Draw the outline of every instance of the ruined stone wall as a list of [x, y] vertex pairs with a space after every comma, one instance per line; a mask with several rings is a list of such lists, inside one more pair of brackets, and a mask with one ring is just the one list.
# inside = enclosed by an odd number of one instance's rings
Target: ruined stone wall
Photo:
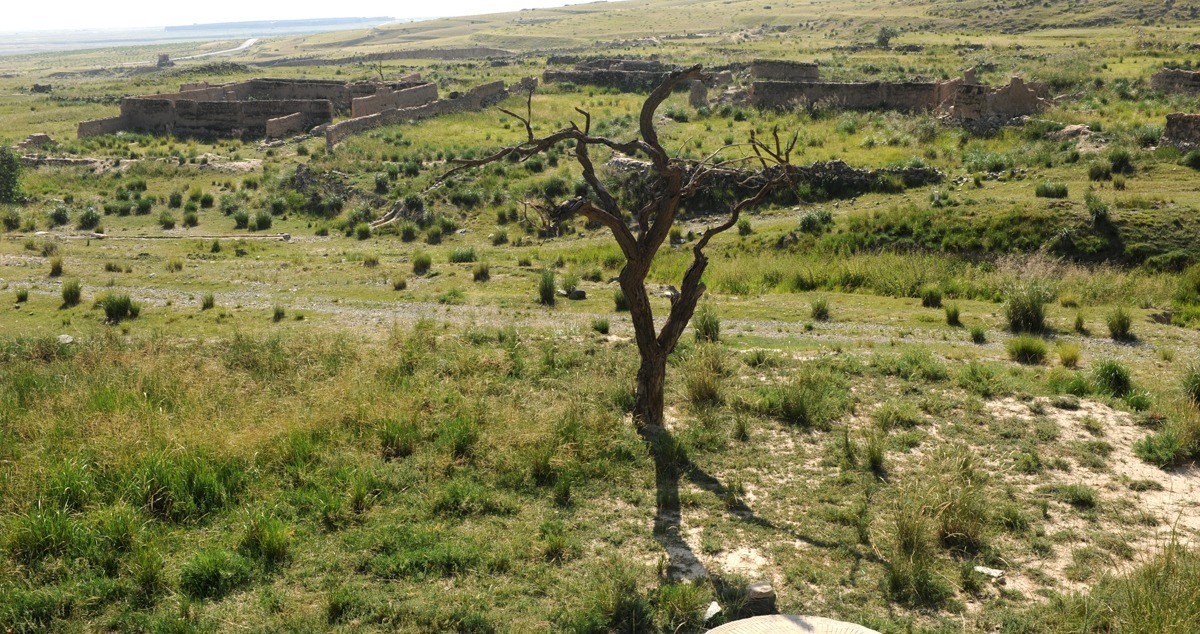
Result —
[[664, 72], [601, 70], [548, 70], [543, 73], [543, 81], [547, 83], [564, 83], [568, 82], [583, 85], [591, 85], [612, 88], [625, 92], [639, 93], [652, 91], [663, 79]]
[[819, 66], [815, 63], [808, 63], [780, 60], [772, 60], [758, 59], [753, 61], [750, 67], [750, 74], [753, 79], [764, 81], [814, 82], [819, 80]]
[[1151, 87], [1156, 90], [1172, 93], [1200, 94], [1200, 72], [1189, 71], [1176, 69], [1165, 69], [1151, 76]]
[[378, 92], [373, 95], [355, 98], [352, 103], [351, 116], [356, 118], [378, 113], [388, 109], [407, 108], [418, 106], [436, 100], [438, 96], [437, 86], [433, 83], [427, 83], [419, 86], [402, 90], [386, 92]]
[[595, 59], [582, 61], [575, 65], [575, 70], [596, 70], [619, 71], [646, 72], [664, 73], [669, 71], [670, 67], [657, 60], [619, 59]]
[[899, 83], [877, 82], [855, 83], [758, 81], [751, 84], [750, 103], [761, 108], [784, 108], [825, 104], [848, 109], [891, 109], [903, 111], [922, 111], [935, 109], [940, 105], [938, 84], [922, 82]]
[[123, 119], [119, 116], [85, 121], [78, 124], [77, 133], [77, 137], [82, 138], [111, 134], [115, 134], [123, 129]]
[[325, 131], [327, 148], [331, 149], [349, 137], [374, 128], [437, 117], [460, 112], [477, 111], [499, 102], [509, 94], [503, 82], [498, 81], [478, 86], [454, 98], [434, 101], [410, 108], [395, 108], [348, 120], [329, 126]]
[[1200, 148], [1200, 114], [1173, 113], [1167, 115], [1163, 136], [1163, 142], [1187, 151]]
[[268, 119], [265, 124], [266, 128], [265, 136], [269, 139], [277, 139], [303, 133], [308, 129], [305, 126], [306, 121], [304, 116], [300, 113], [293, 113], [293, 114], [278, 118]]
[[327, 100], [198, 101], [179, 99], [175, 100], [152, 98], [127, 98], [122, 101], [119, 129], [186, 136], [261, 136], [267, 133], [267, 120], [299, 114], [301, 128], [308, 129], [333, 120], [333, 105]]

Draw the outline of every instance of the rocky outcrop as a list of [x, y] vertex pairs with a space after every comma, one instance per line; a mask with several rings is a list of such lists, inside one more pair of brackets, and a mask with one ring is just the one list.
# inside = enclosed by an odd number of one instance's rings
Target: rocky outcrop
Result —
[[1200, 114], [1173, 113], [1166, 116], [1166, 123], [1162, 139], [1163, 143], [1175, 146], [1182, 150], [1187, 151], [1200, 148]]
[[1151, 87], [1156, 90], [1169, 93], [1193, 94], [1192, 95], [1200, 94], [1200, 72], [1177, 69], [1165, 69], [1151, 76]]

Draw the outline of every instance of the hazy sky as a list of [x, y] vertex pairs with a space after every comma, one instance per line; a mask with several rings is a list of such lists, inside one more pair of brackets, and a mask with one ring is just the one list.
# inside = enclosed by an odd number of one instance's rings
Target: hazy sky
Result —
[[398, 18], [435, 17], [501, 12], [526, 8], [559, 6], [578, 3], [582, 0], [440, 0], [420, 2], [411, 0], [356, 0], [352, 2], [301, 0], [3, 0], [5, 7], [0, 13], [0, 32], [15, 32], [37, 30], [132, 28], [232, 21], [334, 17], [364, 17], [387, 16]]

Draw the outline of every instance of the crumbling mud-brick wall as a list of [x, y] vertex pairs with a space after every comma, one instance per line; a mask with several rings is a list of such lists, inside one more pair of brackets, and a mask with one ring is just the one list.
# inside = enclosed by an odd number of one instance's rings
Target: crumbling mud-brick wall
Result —
[[781, 60], [755, 59], [750, 65], [750, 75], [753, 79], [763, 81], [783, 81], [806, 82], [819, 81], [819, 64]]
[[307, 128], [305, 127], [306, 119], [301, 113], [295, 113], [281, 117], [266, 120], [266, 127], [265, 136], [269, 139], [278, 139], [303, 133]]
[[331, 122], [333, 117], [333, 105], [326, 100], [214, 101], [197, 101], [182, 99], [142, 98], [127, 98], [122, 100], [120, 116], [114, 119], [93, 121], [80, 124], [79, 133], [81, 137], [126, 130], [159, 134], [207, 137], [256, 137], [266, 135], [268, 120], [298, 114], [304, 129]]
[[1156, 90], [1169, 93], [1200, 94], [1200, 72], [1175, 69], [1165, 69], [1151, 76], [1151, 87]]
[[1175, 146], [1182, 150], [1187, 151], [1200, 148], [1200, 114], [1173, 113], [1166, 116], [1166, 124], [1162, 138], [1163, 143]]
[[543, 74], [543, 80], [547, 83], [571, 83], [611, 88], [624, 92], [642, 93], [651, 91], [662, 81], [664, 73], [671, 71], [671, 66], [657, 60], [622, 59], [603, 58], [579, 61], [572, 70], [547, 69]]
[[123, 119], [119, 116], [85, 121], [78, 124], [77, 135], [80, 138], [114, 134], [123, 130]]
[[[415, 121], [462, 112], [477, 111], [498, 103], [510, 94], [502, 81], [495, 81], [475, 87], [465, 93], [452, 95], [451, 98], [437, 100], [413, 107], [405, 108], [394, 108], [360, 117], [349, 119], [327, 127], [325, 133], [327, 148], [332, 149], [347, 138], [365, 131], [386, 125], [393, 125], [409, 121]], [[527, 77], [513, 86], [517, 89], [527, 88], [537, 81]]]
[[664, 72], [646, 71], [600, 70], [546, 70], [543, 74], [543, 81], [547, 83], [570, 83], [611, 88], [624, 92], [635, 93], [647, 93], [652, 91], [663, 79]]
[[845, 83], [841, 82], [804, 82], [756, 81], [751, 84], [749, 99], [751, 104], [761, 108], [780, 109], [795, 107], [809, 107], [821, 104], [848, 109], [883, 109], [915, 112], [932, 110], [940, 106], [938, 83], [922, 82], [899, 83], [883, 82]]
[[393, 91], [380, 91], [368, 96], [359, 97], [352, 100], [351, 116], [355, 118], [377, 113], [390, 109], [407, 108], [419, 106], [437, 100], [438, 96], [437, 86], [433, 83], [426, 83], [415, 87]]

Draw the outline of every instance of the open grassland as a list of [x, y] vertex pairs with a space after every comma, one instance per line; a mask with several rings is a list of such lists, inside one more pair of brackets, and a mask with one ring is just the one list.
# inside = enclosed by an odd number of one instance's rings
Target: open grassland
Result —
[[[1200, 615], [1200, 507], [1200, 158], [1159, 144], [1165, 113], [1200, 110], [1200, 99], [1152, 92], [1148, 76], [1162, 66], [1200, 67], [1188, 5], [1174, 4], [783, 3], [687, 1], [598, 4], [265, 41], [236, 62], [472, 45], [532, 51], [504, 61], [398, 61], [261, 67], [205, 62], [134, 74], [118, 64], [155, 57], [146, 47], [0, 59], [0, 141], [45, 130], [60, 142], [41, 154], [98, 160], [92, 167], [29, 168], [21, 174], [19, 203], [0, 205], [0, 628], [32, 631], [224, 631], [246, 624], [265, 631], [698, 632], [710, 600], [724, 609], [708, 626], [741, 616], [746, 581], [771, 581], [781, 610], [857, 621], [883, 632], [1190, 632]], [[437, 185], [455, 158], [476, 158], [524, 138], [521, 124], [493, 110], [377, 129], [326, 151], [322, 138], [276, 143], [122, 135], [74, 140], [77, 121], [115, 114], [119, 96], [263, 76], [369, 79], [420, 71], [446, 94], [489, 80], [539, 75], [549, 52], [643, 55], [712, 66], [766, 56], [815, 61], [831, 80], [950, 78], [973, 66], [993, 85], [1016, 73], [1051, 85], [1057, 103], [1028, 122], [984, 135], [923, 115], [832, 110], [764, 112], [733, 104], [693, 110], [682, 93], [664, 103], [658, 127], [666, 146], [688, 158], [743, 156], [750, 134], [798, 133], [797, 163], [840, 160], [857, 167], [935, 167], [947, 176], [940, 185], [908, 189], [887, 178], [860, 192], [805, 184], [764, 206], [711, 244], [705, 304], [668, 370], [667, 435], [647, 442], [629, 418], [637, 351], [615, 282], [625, 260], [602, 229], [579, 220], [547, 227], [536, 206], [583, 191], [569, 147], [523, 162], [501, 162]], [[532, 97], [533, 131], [542, 135], [591, 114], [594, 133], [631, 138], [643, 97], [583, 86], [548, 85]], [[678, 282], [716, 204], [692, 203], [650, 272], [657, 315], [671, 304], [656, 292]], [[883, 23], [902, 28], [891, 50], [868, 46]], [[637, 198], [635, 183], [604, 167], [627, 206]], [[401, 200], [410, 215], [377, 229], [369, 224]], [[1060, 139], [1053, 134], [1068, 124], [1087, 124], [1090, 136]], [[658, 46], [585, 45], [654, 36]], [[29, 93], [33, 82], [55, 84], [50, 95]], [[1003, 584], [976, 568], [1003, 570]]]

